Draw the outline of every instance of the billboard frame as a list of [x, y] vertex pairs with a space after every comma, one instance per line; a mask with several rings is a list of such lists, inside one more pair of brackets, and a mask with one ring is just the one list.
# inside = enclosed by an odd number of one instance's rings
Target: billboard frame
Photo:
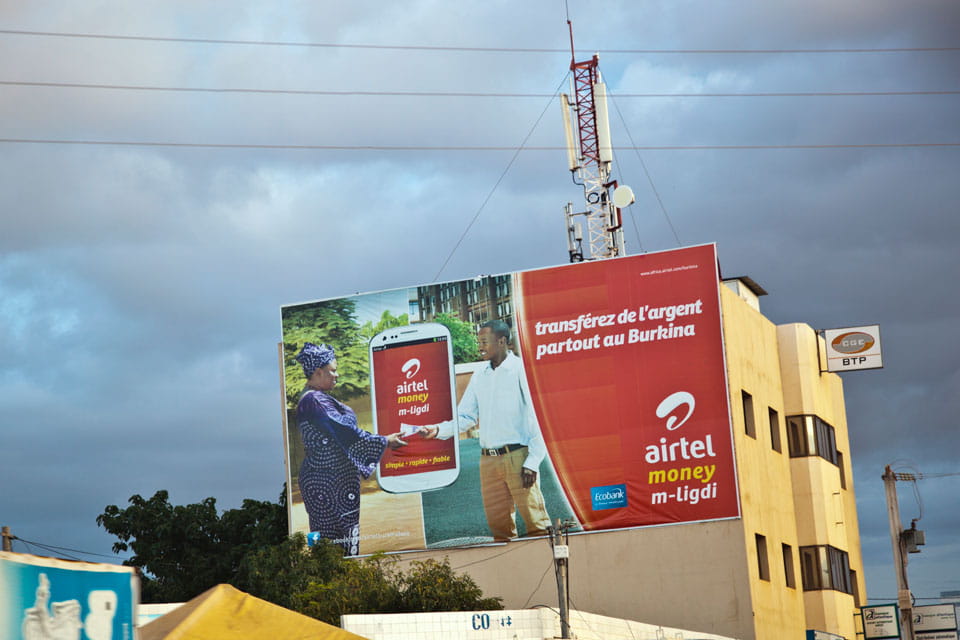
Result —
[[[663, 366], [670, 341], [679, 344], [699, 331], [707, 336], [691, 347], [698, 355], [703, 348], [713, 353], [706, 368], [713, 387], [720, 389], [715, 398], [706, 404], [697, 403], [697, 411], [706, 411], [715, 425], [708, 428], [709, 435], [696, 439], [693, 435], [670, 441], [672, 431], [663, 431], [659, 438], [645, 441], [636, 433], [631, 441], [632, 448], [645, 447], [647, 465], [674, 463], [682, 457], [695, 463], [709, 455], [720, 456], [724, 464], [721, 488], [725, 492], [724, 505], [717, 513], [702, 509], [703, 518], [671, 514], [669, 519], [644, 521], [632, 517], [600, 521], [599, 525], [585, 521], [582, 495], [577, 506], [570, 503], [569, 466], [561, 468], [555, 474], [563, 486], [560, 488], [582, 531], [572, 530], [571, 534], [665, 526], [741, 518], [735, 454], [733, 453], [732, 406], [729, 398], [729, 383], [726, 375], [726, 350], [719, 287], [722, 286], [714, 243], [637, 256], [628, 256], [595, 262], [573, 264], [357, 294], [341, 298], [325, 298], [281, 306], [283, 341], [279, 346], [284, 406], [285, 462], [288, 482], [288, 509], [292, 531], [297, 530], [295, 512], [298, 502], [294, 497], [296, 447], [290, 439], [297, 429], [296, 416], [291, 406], [292, 390], [290, 383], [291, 348], [298, 348], [296, 341], [287, 341], [287, 312], [351, 300], [359, 305], [365, 299], [379, 296], [398, 296], [411, 302], [417, 292], [418, 317], [409, 317], [408, 322], [431, 321], [419, 298], [420, 292], [431, 289], [439, 292], [444, 287], [487, 282], [506, 278], [510, 283], [510, 294], [517, 297], [506, 300], [515, 306], [508, 313], [513, 321], [514, 343], [526, 367], [526, 378], [534, 390], [537, 417], [543, 425], [546, 413], [551, 413], [541, 391], [549, 393], [553, 382], [538, 379], [547, 359], [560, 363], [565, 357], [574, 362], [578, 352], [587, 350], [585, 339], [573, 337], [582, 333], [588, 323], [591, 329], [597, 329], [596, 315], [569, 312], [584, 298], [577, 295], [567, 296], [575, 301], [551, 311], [558, 319], [550, 322], [561, 323], [540, 332], [540, 317], [530, 317], [538, 325], [533, 331], [526, 315], [532, 299], [538, 310], [549, 296], [537, 291], [538, 286], [559, 286], [553, 280], [566, 281], [569, 277], [584, 279], [590, 292], [599, 288], [613, 292], [597, 307], [611, 324], [622, 324], [625, 328], [615, 346], [612, 336], [595, 332], [591, 336], [594, 348], [608, 347], [606, 340], [611, 339], [609, 352], [622, 348], [623, 353], [655, 353], [655, 368]], [[653, 500], [653, 493], [649, 488], [655, 478], [677, 492], [659, 492], [660, 500], [696, 504], [714, 499], [716, 488], [673, 484], [697, 480], [706, 485], [718, 470], [716, 465], [696, 464], [674, 469], [668, 465], [650, 473], [646, 485], [633, 480], [625, 482], [584, 479], [592, 488], [614, 487], [622, 485], [629, 501], [643, 494], [644, 491], [651, 491], [647, 500]], [[647, 396], [643, 401], [650, 413], [655, 407], [663, 421], [686, 419], [693, 413], [693, 398], [677, 400], [669, 407], [670, 394], [653, 399]], [[551, 467], [556, 465], [558, 434], [551, 426], [558, 421], [546, 416], [545, 434], [550, 444]], [[648, 296], [661, 302], [640, 306], [639, 321], [635, 308], [622, 306], [624, 297]], [[635, 392], [644, 392], [652, 374], [638, 374], [635, 371], [628, 375], [639, 376]], [[377, 549], [388, 552], [417, 551], [432, 548], [425, 537], [423, 545], [399, 549]], [[625, 513], [618, 502], [600, 502], [603, 507], [595, 511], [618, 511]], [[655, 327], [644, 327], [641, 322], [653, 322], [642, 316], [653, 313], [662, 321]], [[619, 284], [619, 275], [632, 277], [643, 284]], [[554, 329], [559, 339], [548, 344], [543, 336]], [[684, 326], [681, 320], [690, 320], [688, 337], [675, 327]], [[468, 540], [462, 546], [488, 544], [492, 541]], [[655, 513], [662, 503], [652, 503], [648, 510]], [[541, 471], [541, 479], [550, 475], [550, 468]], [[618, 278], [606, 278], [605, 274], [617, 272]], [[561, 282], [561, 291], [574, 291]], [[688, 408], [688, 416], [677, 415]], [[683, 283], [679, 288], [668, 283]], [[653, 265], [644, 271], [641, 265]], [[640, 425], [637, 430], [650, 429]]]

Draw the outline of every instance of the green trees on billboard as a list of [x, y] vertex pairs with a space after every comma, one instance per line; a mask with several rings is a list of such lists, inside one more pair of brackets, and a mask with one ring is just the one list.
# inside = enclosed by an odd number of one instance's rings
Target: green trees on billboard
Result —
[[385, 310], [381, 315], [379, 321], [375, 324], [369, 321], [362, 326], [360, 332], [367, 342], [378, 333], [384, 330], [391, 328], [408, 325], [409, 323], [409, 318], [408, 314], [401, 314], [395, 317], [389, 310]]
[[456, 364], [472, 362], [479, 360], [479, 355], [476, 332], [472, 324], [464, 321], [457, 317], [447, 313], [439, 313], [433, 321], [445, 325], [451, 333], [454, 360]]
[[350, 299], [336, 299], [291, 309], [284, 309], [282, 318], [284, 342], [283, 346], [286, 396], [288, 405], [291, 409], [295, 407], [306, 380], [295, 357], [305, 342], [330, 344], [336, 349], [339, 378], [337, 388], [330, 394], [345, 402], [367, 393], [369, 388], [369, 369], [367, 347], [369, 338], [365, 338], [356, 320], [355, 302]]
[[[369, 369], [368, 346], [370, 339], [380, 331], [410, 324], [409, 314], [395, 315], [388, 310], [383, 311], [377, 322], [368, 321], [361, 325], [357, 321], [356, 303], [353, 299], [345, 298], [318, 302], [292, 308], [284, 308], [282, 314], [285, 389], [288, 408], [294, 409], [306, 381], [295, 357], [306, 342], [330, 344], [336, 350], [339, 378], [337, 386], [330, 394], [344, 402], [366, 395], [369, 391]], [[450, 330], [455, 364], [473, 362], [479, 359], [475, 327], [471, 324], [447, 312], [436, 315], [434, 321], [444, 325]]]

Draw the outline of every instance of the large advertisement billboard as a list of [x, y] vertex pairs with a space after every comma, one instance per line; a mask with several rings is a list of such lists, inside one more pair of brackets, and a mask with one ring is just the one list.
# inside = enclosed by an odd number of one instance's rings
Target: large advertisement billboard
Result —
[[115, 565], [67, 561], [9, 552], [0, 552], [0, 632], [0, 637], [12, 640], [42, 640], [64, 638], [74, 638], [78, 640], [131, 640], [134, 636], [135, 613], [139, 597], [139, 583], [134, 568]]
[[463, 546], [541, 534], [560, 519], [573, 522], [573, 531], [597, 531], [739, 517], [739, 511], [725, 371], [715, 246], [704, 246], [288, 305], [281, 308], [287, 417], [288, 480], [291, 530], [336, 541], [350, 554]]

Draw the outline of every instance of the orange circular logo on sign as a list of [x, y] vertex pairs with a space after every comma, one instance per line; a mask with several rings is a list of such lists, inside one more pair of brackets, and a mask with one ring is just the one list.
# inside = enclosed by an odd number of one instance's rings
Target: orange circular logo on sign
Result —
[[831, 343], [832, 348], [838, 352], [845, 354], [852, 354], [861, 353], [868, 350], [874, 346], [875, 342], [874, 338], [869, 334], [862, 332], [849, 332], [837, 336]]

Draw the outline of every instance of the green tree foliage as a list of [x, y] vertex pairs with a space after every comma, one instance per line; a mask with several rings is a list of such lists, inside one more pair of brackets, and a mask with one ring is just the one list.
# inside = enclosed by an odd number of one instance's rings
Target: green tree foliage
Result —
[[451, 336], [454, 362], [458, 364], [479, 361], [479, 354], [477, 338], [473, 325], [447, 313], [436, 314], [434, 321], [444, 325], [449, 329]]
[[[295, 408], [306, 381], [301, 368], [295, 357], [306, 342], [323, 343], [333, 346], [337, 354], [338, 371], [340, 375], [337, 386], [330, 394], [345, 402], [364, 395], [369, 391], [369, 367], [368, 348], [369, 340], [381, 330], [410, 324], [408, 314], [393, 315], [389, 310], [385, 310], [377, 323], [368, 321], [362, 327], [357, 324], [355, 300], [350, 299], [335, 299], [283, 310], [282, 324], [283, 328], [284, 374], [287, 404], [291, 410]], [[450, 314], [440, 313], [434, 320], [450, 329], [455, 363], [473, 362], [479, 359], [476, 336], [472, 325]]]
[[369, 369], [367, 349], [368, 340], [364, 338], [357, 323], [355, 303], [352, 299], [337, 299], [283, 310], [284, 368], [286, 395], [289, 408], [294, 409], [306, 381], [300, 365], [295, 358], [306, 342], [329, 344], [336, 350], [339, 378], [338, 385], [331, 394], [344, 402], [367, 393], [369, 386]]
[[297, 533], [278, 544], [264, 547], [246, 554], [241, 563], [232, 584], [241, 590], [289, 609], [301, 610], [299, 595], [305, 592], [311, 583], [318, 581], [326, 583], [333, 579], [344, 563], [341, 547], [322, 541], [308, 548], [303, 534]]
[[403, 612], [493, 610], [502, 610], [502, 599], [498, 597], [483, 597], [482, 591], [469, 575], [456, 575], [451, 567], [447, 558], [442, 563], [434, 560], [413, 561], [408, 572], [398, 574], [397, 581], [400, 598], [396, 611]]
[[207, 498], [199, 503], [175, 506], [170, 504], [167, 491], [159, 490], [148, 500], [136, 494], [129, 499], [130, 506], [122, 509], [110, 504], [97, 518], [97, 523], [120, 540], [113, 545], [114, 552], [131, 551], [135, 554], [122, 564], [142, 569], [142, 601], [147, 602], [174, 602], [185, 601], [220, 583], [229, 582], [235, 575], [242, 559], [247, 553], [265, 546], [280, 544], [288, 535], [284, 491], [279, 504], [246, 499], [240, 509], [227, 510], [221, 516], [217, 511], [215, 498]]
[[328, 623], [338, 625], [342, 615], [348, 614], [396, 612], [400, 596], [394, 570], [394, 563], [379, 556], [343, 562], [339, 570], [328, 579], [312, 581], [303, 592], [297, 594], [295, 610]]
[[302, 533], [287, 538], [285, 489], [278, 504], [245, 499], [242, 507], [218, 515], [214, 497], [189, 505], [170, 505], [167, 491], [160, 490], [149, 500], [135, 494], [124, 509], [110, 504], [96, 521], [120, 540], [112, 545], [115, 552], [132, 550], [135, 554], [123, 564], [142, 569], [142, 602], [183, 602], [220, 583], [229, 583], [250, 594], [338, 626], [343, 614], [502, 609], [501, 598], [485, 597], [471, 577], [455, 574], [448, 561], [413, 561], [406, 573], [398, 569], [397, 562], [382, 555], [359, 559], [344, 559], [341, 547], [323, 540], [309, 548]]
[[378, 333], [387, 329], [409, 325], [409, 314], [402, 314], [398, 316], [393, 316], [389, 310], [385, 310], [376, 325], [369, 321], [361, 327], [360, 333], [368, 341]]
[[407, 572], [400, 571], [395, 560], [379, 555], [361, 559], [343, 559], [339, 547], [323, 541], [307, 549], [302, 536], [294, 536], [285, 543], [247, 556], [234, 585], [251, 594], [337, 626], [344, 614], [503, 609], [501, 598], [486, 597], [470, 576], [455, 574], [448, 561], [414, 561]]

